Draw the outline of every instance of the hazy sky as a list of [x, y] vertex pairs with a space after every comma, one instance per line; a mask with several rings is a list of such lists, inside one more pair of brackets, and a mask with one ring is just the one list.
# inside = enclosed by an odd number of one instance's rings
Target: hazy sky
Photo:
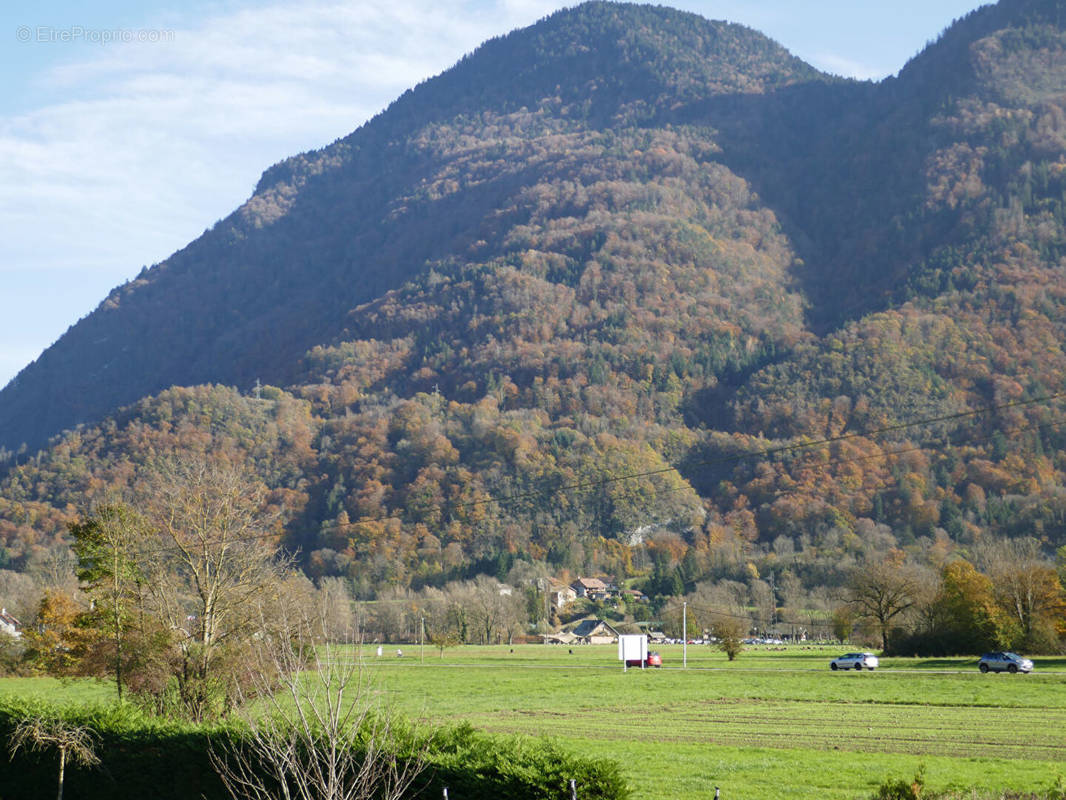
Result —
[[[0, 9], [0, 67], [7, 79], [0, 97], [0, 387], [99, 303], [111, 289], [185, 245], [248, 198], [262, 170], [289, 155], [328, 144], [356, 128], [410, 86], [445, 69], [486, 39], [529, 24], [568, 3], [545, 0], [299, 0], [273, 3], [250, 0], [184, 0], [180, 4], [146, 0], [43, 0], [37, 3], [6, 2]], [[894, 73], [956, 18], [983, 4], [969, 0], [722, 0], [684, 0], [671, 5], [759, 29], [817, 68], [843, 75], [877, 79]]]

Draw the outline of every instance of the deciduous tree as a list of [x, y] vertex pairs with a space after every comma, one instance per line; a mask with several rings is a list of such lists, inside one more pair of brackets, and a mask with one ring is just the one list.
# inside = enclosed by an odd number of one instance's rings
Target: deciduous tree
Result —
[[848, 600], [858, 617], [869, 619], [875, 623], [880, 634], [882, 650], [888, 650], [890, 643], [890, 630], [892, 623], [915, 605], [919, 585], [913, 570], [893, 559], [868, 563], [854, 570], [848, 582], [847, 591]]
[[1056, 650], [1059, 644], [1056, 623], [1061, 621], [1064, 608], [1063, 589], [1053, 563], [1043, 555], [1039, 541], [1030, 537], [1014, 540], [1003, 539], [992, 543], [983, 551], [984, 566], [991, 580], [994, 594], [998, 604], [1020, 628], [1020, 637], [1014, 647], [1037, 652]]
[[1011, 620], [996, 603], [991, 578], [977, 571], [970, 562], [960, 559], [947, 564], [942, 571], [942, 586], [935, 599], [932, 617], [934, 635], [943, 642], [945, 651], [952, 653], [975, 653], [1012, 646]]
[[176, 650], [172, 674], [184, 711], [196, 720], [221, 711], [232, 701], [228, 693], [231, 681], [224, 668], [240, 669], [239, 660], [230, 656], [261, 633], [266, 608], [279, 605], [285, 588], [286, 563], [276, 545], [275, 515], [267, 511], [265, 486], [241, 467], [221, 459], [191, 456], [163, 463], [153, 476], [145, 503], [147, 516], [156, 532], [153, 554], [142, 566], [156, 617], [163, 623]]
[[74, 597], [62, 590], [47, 590], [42, 598], [37, 615], [36, 624], [26, 630], [24, 635], [28, 658], [39, 668], [51, 675], [66, 676], [79, 673], [82, 658], [91, 644], [100, 634], [86, 624], [85, 607]]
[[92, 615], [97, 626], [106, 636], [100, 640], [108, 643], [111, 651], [109, 661], [114, 674], [118, 699], [122, 698], [124, 662], [127, 658], [124, 647], [136, 608], [143, 607], [144, 573], [142, 565], [148, 556], [143, 552], [148, 538], [147, 523], [137, 512], [123, 504], [107, 504], [99, 507], [84, 519], [69, 526], [78, 563], [77, 575], [92, 602]]
[[714, 616], [712, 626], [713, 634], [718, 640], [719, 649], [725, 652], [729, 661], [734, 661], [743, 649], [743, 639], [747, 631], [747, 626], [745, 621], [734, 616], [719, 614]]

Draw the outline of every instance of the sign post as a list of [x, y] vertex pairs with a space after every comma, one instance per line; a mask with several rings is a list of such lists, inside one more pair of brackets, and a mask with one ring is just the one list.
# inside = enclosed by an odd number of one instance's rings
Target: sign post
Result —
[[619, 649], [619, 658], [623, 663], [623, 669], [627, 672], [628, 665], [633, 662], [639, 663], [643, 670], [646, 663], [648, 651], [648, 635], [620, 635], [618, 639]]

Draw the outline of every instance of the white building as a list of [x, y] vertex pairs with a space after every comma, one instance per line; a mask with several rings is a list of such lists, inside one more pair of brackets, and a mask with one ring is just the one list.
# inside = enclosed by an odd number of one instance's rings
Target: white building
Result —
[[6, 611], [6, 607], [0, 610], [0, 633], [6, 634], [15, 638], [21, 637], [21, 623], [13, 616]]

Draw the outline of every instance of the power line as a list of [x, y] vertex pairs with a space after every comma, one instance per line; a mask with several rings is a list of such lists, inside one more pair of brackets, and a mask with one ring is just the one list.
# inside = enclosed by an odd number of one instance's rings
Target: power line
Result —
[[[871, 431], [850, 433], [821, 439], [738, 453], [691, 463], [696, 467], [723, 466], [757, 458], [768, 458], [786, 453], [810, 450], [860, 438], [869, 438], [892, 432], [974, 417], [1014, 408], [1047, 403], [1066, 397], [1066, 391], [1037, 398], [1032, 398], [966, 411], [895, 424]], [[670, 466], [641, 472], [614, 475], [595, 481], [582, 481], [557, 487], [471, 501], [445, 503], [449, 510], [480, 507], [494, 502], [501, 505], [524, 503], [565, 493], [586, 491], [621, 482], [681, 471], [679, 467]], [[919, 445], [860, 456], [832, 459], [812, 466], [822, 468], [889, 458], [926, 450], [935, 445], [932, 441]], [[319, 531], [344, 530], [370, 523], [392, 519], [403, 521], [403, 512], [394, 511], [379, 515], [362, 517], [351, 522], [318, 527]], [[284, 533], [273, 532], [229, 539], [233, 544], [284, 538]], [[764, 496], [774, 499], [804, 492], [804, 487], [776, 491]], [[1019, 431], [1040, 430], [1066, 424], [1066, 420], [1023, 427]], [[689, 484], [660, 491], [666, 494], [692, 489]], [[152, 553], [173, 551], [174, 547], [151, 549]]]
[[[723, 466], [755, 458], [769, 458], [786, 453], [817, 448], [861, 438], [870, 438], [913, 428], [966, 419], [1010, 409], [1051, 402], [1066, 397], [1066, 391], [1037, 398], [1024, 399], [962, 412], [958, 412], [907, 422], [898, 423], [870, 431], [858, 432], [729, 455], [690, 463], [691, 467]], [[680, 475], [680, 467], [668, 466], [651, 470], [613, 475], [596, 480], [586, 480], [547, 489], [535, 489], [503, 496], [460, 502], [445, 501], [444, 506], [451, 511], [467, 508], [476, 508], [494, 503], [504, 505], [537, 498], [545, 498], [564, 493], [578, 492], [601, 488], [617, 483], [676, 472]], [[399, 512], [391, 512], [380, 515], [367, 516], [351, 521], [321, 528], [320, 530], [333, 530], [349, 528], [368, 523], [403, 518]]]

